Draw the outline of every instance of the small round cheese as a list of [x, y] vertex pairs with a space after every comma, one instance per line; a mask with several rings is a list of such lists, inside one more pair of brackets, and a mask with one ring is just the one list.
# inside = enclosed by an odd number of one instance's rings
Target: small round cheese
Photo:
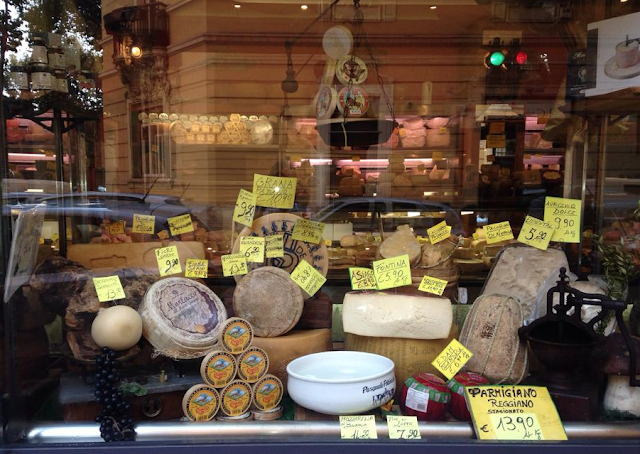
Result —
[[142, 335], [142, 321], [140, 316], [137, 311], [127, 306], [120, 305], [101, 310], [93, 322], [91, 328], [91, 334], [94, 341], [101, 347], [107, 347], [113, 350], [118, 351], [126, 350], [134, 346], [140, 339]]

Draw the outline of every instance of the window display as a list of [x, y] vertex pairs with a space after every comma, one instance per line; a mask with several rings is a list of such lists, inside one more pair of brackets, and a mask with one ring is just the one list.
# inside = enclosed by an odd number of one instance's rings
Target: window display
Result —
[[162, 451], [174, 442], [310, 446], [333, 442], [339, 450], [373, 438], [372, 448], [401, 452], [412, 443], [427, 449], [436, 437], [453, 449], [479, 448], [476, 441], [538, 443], [557, 451], [590, 438], [630, 453], [640, 440], [640, 257], [637, 252], [640, 218], [638, 179], [638, 37], [632, 29], [640, 8], [635, 1], [494, 1], [332, 0], [300, 4], [287, 0], [111, 2], [6, 0], [0, 15], [3, 99], [0, 114], [4, 296], [2, 326], [4, 443], [13, 448], [102, 441], [139, 449], [143, 441]]

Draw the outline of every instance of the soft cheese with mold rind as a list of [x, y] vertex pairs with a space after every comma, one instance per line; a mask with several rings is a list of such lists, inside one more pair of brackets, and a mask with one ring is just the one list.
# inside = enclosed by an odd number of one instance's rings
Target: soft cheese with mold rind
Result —
[[451, 328], [453, 319], [452, 306], [450, 300], [445, 298], [391, 294], [383, 292], [351, 292], [346, 294], [343, 303], [343, 323], [345, 332], [364, 336], [421, 339], [440, 339], [447, 338]]

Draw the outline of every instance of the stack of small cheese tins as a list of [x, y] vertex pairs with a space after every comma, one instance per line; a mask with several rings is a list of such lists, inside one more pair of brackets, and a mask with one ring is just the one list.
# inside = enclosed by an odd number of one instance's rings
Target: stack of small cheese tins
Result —
[[283, 384], [276, 376], [268, 374], [269, 362], [267, 354], [260, 348], [251, 346], [253, 335], [252, 327], [246, 320], [239, 318], [230, 318], [223, 324], [218, 345], [220, 349], [208, 353], [203, 359], [200, 370], [204, 383], [193, 386], [186, 393], [183, 399], [183, 409], [186, 417], [192, 421], [210, 421], [220, 412], [216, 419], [222, 421], [273, 420], [282, 416], [282, 406], [279, 405], [283, 395]]

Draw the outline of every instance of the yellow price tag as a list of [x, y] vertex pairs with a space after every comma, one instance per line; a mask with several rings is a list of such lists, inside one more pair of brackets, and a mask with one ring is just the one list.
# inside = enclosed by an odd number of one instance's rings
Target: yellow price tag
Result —
[[479, 240], [479, 236], [478, 234], [474, 232], [472, 235], [473, 240], [477, 240], [475, 241]]
[[582, 205], [581, 200], [550, 197], [546, 197], [544, 215], [544, 221], [550, 223], [555, 230], [554, 231], [551, 240], [554, 241], [570, 243], [580, 243], [580, 237]]
[[374, 242], [379, 243], [383, 242], [382, 241], [382, 238], [379, 236], [374, 236], [373, 238]]
[[151, 215], [146, 215], [134, 214], [133, 219], [132, 232], [136, 233], [145, 234], [153, 234], [155, 231], [155, 216]]
[[169, 275], [178, 274], [182, 272], [177, 246], [169, 246], [167, 247], [155, 249], [156, 258], [161, 277]]
[[378, 439], [375, 421], [375, 417], [372, 415], [357, 415], [353, 416], [339, 416], [340, 425], [341, 439]]
[[404, 254], [404, 255], [387, 259], [376, 261], [373, 262], [373, 269], [378, 288], [380, 290], [398, 287], [412, 284], [410, 265], [410, 260], [408, 254]]
[[204, 259], [196, 259], [190, 258], [186, 260], [185, 269], [185, 277], [194, 278], [201, 278], [206, 279], [208, 276], [208, 260]]
[[[514, 385], [504, 385], [502, 386], [471, 386], [465, 388], [465, 397], [472, 417], [475, 430], [479, 439], [488, 440], [568, 440], [564, 428], [547, 388], [538, 386]], [[513, 409], [522, 409], [523, 413], [515, 413]]]
[[241, 189], [238, 195], [233, 215], [233, 221], [249, 227], [252, 225], [255, 213], [256, 201], [256, 195], [248, 191]]
[[504, 221], [499, 223], [491, 224], [484, 226], [484, 230], [486, 237], [487, 244], [492, 244], [497, 243], [503, 241], [514, 239], [512, 230], [508, 221]]
[[331, 247], [332, 245], [332, 240], [330, 239], [325, 239], [324, 242], [327, 247]]
[[374, 273], [372, 269], [361, 267], [349, 267], [349, 273], [351, 284], [352, 290], [358, 290], [377, 289]]
[[265, 237], [266, 258], [279, 258], [284, 257], [284, 234], [276, 234]]
[[446, 224], [446, 221], [442, 221], [442, 222], [428, 229], [427, 232], [431, 244], [436, 244], [450, 237], [451, 235], [451, 227]]
[[320, 222], [311, 221], [304, 219], [299, 219], [294, 226], [292, 234], [292, 239], [295, 240], [303, 241], [314, 244], [319, 244], [324, 230], [325, 224]]
[[169, 232], [168, 234], [167, 230], [163, 230], [159, 232], [158, 233], [157, 235], [159, 239], [167, 239], [169, 236]]
[[53, 235], [52, 233], [51, 239], [53, 242], [57, 242], [59, 239], [59, 235], [58, 233], [54, 233]]
[[387, 415], [387, 423], [390, 439], [421, 439], [421, 436], [416, 416], [407, 416]]
[[93, 278], [93, 283], [96, 290], [99, 302], [107, 302], [126, 298], [119, 276], [113, 276], [98, 278], [99, 277]]
[[254, 174], [253, 192], [256, 196], [256, 205], [258, 206], [289, 209], [293, 208], [295, 199], [297, 180], [296, 178], [270, 176]]
[[473, 355], [467, 348], [455, 339], [454, 338], [434, 360], [431, 364], [444, 375], [449, 379], [453, 378], [468, 361]]
[[260, 237], [244, 236], [240, 238], [240, 253], [244, 255], [248, 262], [254, 262], [261, 263], [264, 261], [265, 251], [265, 237]]
[[422, 245], [423, 244], [431, 244], [431, 243], [428, 237], [417, 236], [417, 238], [418, 242]]
[[326, 281], [326, 278], [305, 260], [301, 260], [298, 265], [291, 274], [291, 279], [297, 284], [308, 294], [312, 296], [322, 287]]
[[421, 291], [438, 295], [442, 295], [448, 283], [446, 280], [444, 280], [428, 276], [424, 276], [421, 282], [418, 290]]
[[173, 217], [168, 219], [168, 222], [171, 235], [174, 236], [186, 233], [193, 232], [194, 228], [191, 218], [190, 214], [186, 214], [179, 216]]
[[109, 225], [109, 234], [112, 235], [116, 235], [125, 234], [125, 221], [117, 221], [110, 224]]
[[518, 237], [518, 241], [536, 248], [543, 250], [547, 249], [554, 230], [551, 224], [530, 216], [526, 216], [525, 220]]
[[489, 133], [492, 134], [504, 134], [505, 132], [505, 122], [492, 122], [490, 123], [489, 124]]
[[432, 160], [437, 161], [442, 161], [443, 159], [443, 152], [439, 151], [436, 151], [432, 152]]
[[243, 275], [248, 273], [246, 257], [242, 253], [233, 254], [225, 255], [221, 256], [223, 271], [223, 276], [228, 277], [238, 275]]

